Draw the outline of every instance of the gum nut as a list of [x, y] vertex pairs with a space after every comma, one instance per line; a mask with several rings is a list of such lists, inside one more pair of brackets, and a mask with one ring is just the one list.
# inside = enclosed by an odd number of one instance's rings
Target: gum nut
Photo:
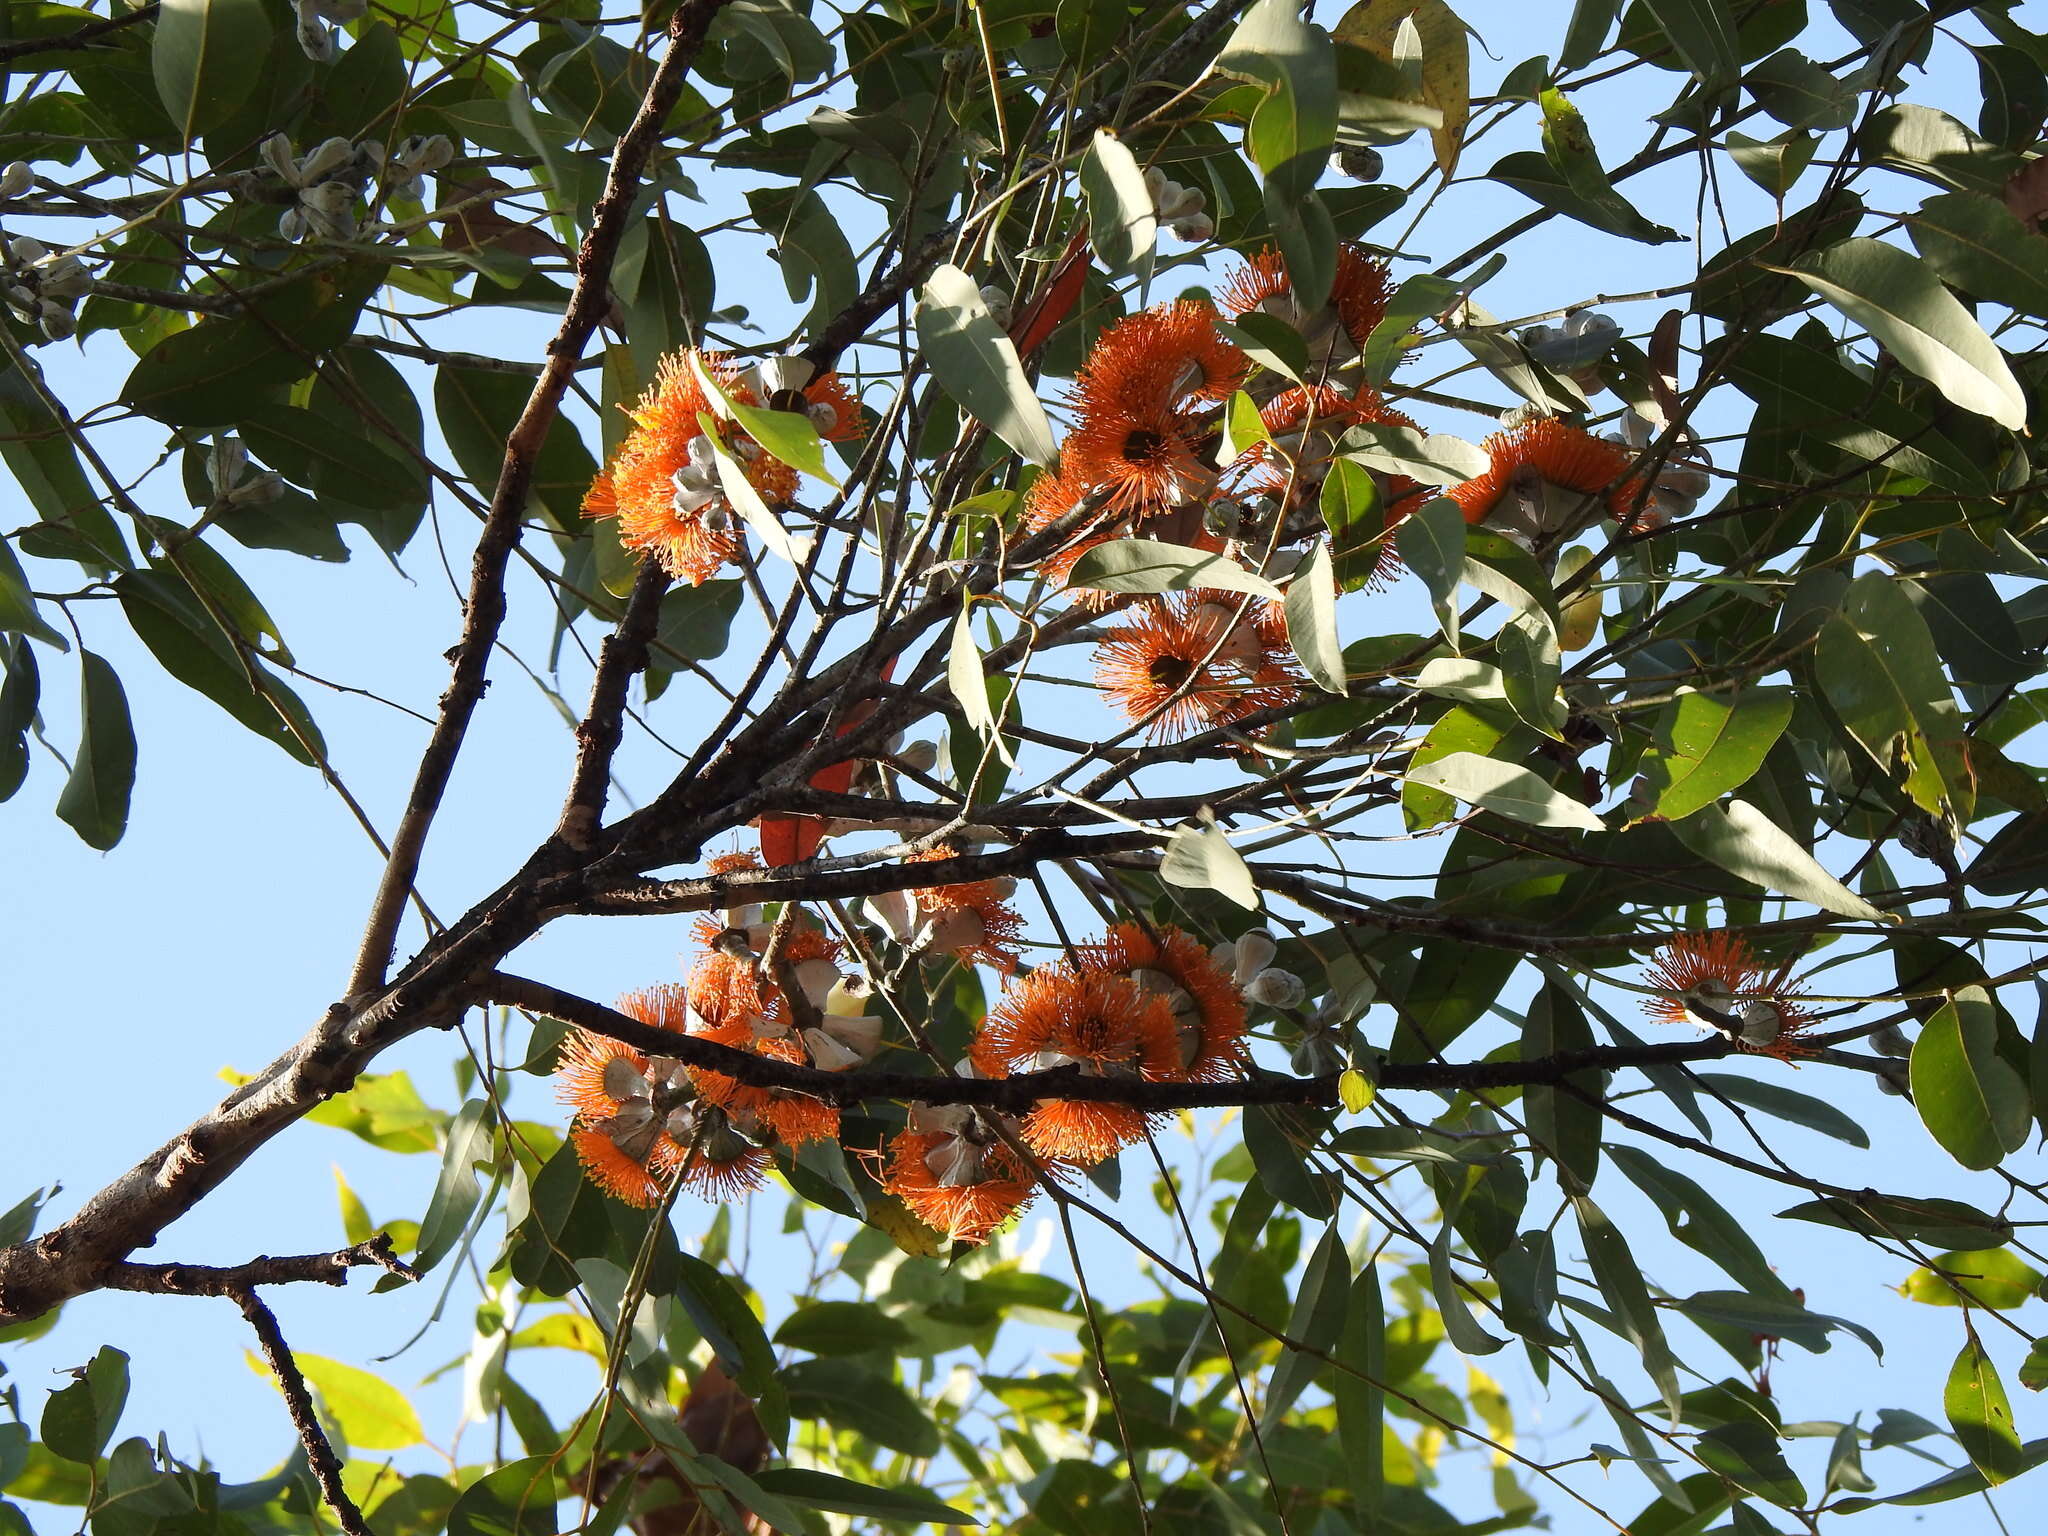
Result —
[[821, 1007], [841, 977], [836, 964], [827, 958], [819, 957], [800, 962], [795, 968], [794, 974], [798, 985], [808, 1000], [816, 1007]]
[[912, 1104], [907, 1111], [907, 1129], [921, 1135], [955, 1135], [968, 1123], [971, 1112], [968, 1106]]
[[926, 1153], [926, 1166], [941, 1187], [963, 1187], [982, 1181], [981, 1159], [977, 1148], [959, 1136], [949, 1136]]
[[649, 1097], [649, 1086], [643, 1073], [629, 1058], [618, 1056], [608, 1060], [603, 1069], [601, 1080], [604, 1094], [615, 1101]]
[[308, 232], [308, 223], [302, 211], [295, 204], [281, 215], [278, 224], [279, 235], [287, 241], [297, 241], [303, 239]]
[[1206, 195], [1197, 187], [1182, 187], [1180, 196], [1169, 217], [1179, 220], [1191, 219], [1206, 210]]
[[338, 136], [327, 139], [306, 154], [298, 163], [300, 185], [309, 186], [320, 181], [355, 158], [355, 148], [349, 139]]
[[297, 168], [292, 142], [286, 134], [279, 132], [272, 134], [263, 140], [259, 147], [259, 155], [267, 166], [288, 184], [296, 186], [298, 182]]
[[1693, 500], [1705, 494], [1711, 485], [1710, 477], [1702, 470], [1692, 465], [1671, 464], [1658, 474], [1657, 483], [1659, 490], [1669, 492]]
[[32, 237], [22, 236], [13, 238], [9, 243], [9, 253], [15, 263], [25, 267], [43, 261], [49, 254], [49, 249], [41, 242]]
[[814, 363], [799, 354], [784, 354], [764, 360], [756, 366], [765, 398], [785, 391], [801, 391], [813, 381], [818, 371]]
[[923, 947], [953, 953], [973, 948], [983, 942], [987, 933], [986, 926], [979, 912], [969, 906], [949, 912], [932, 924]]
[[446, 134], [434, 134], [425, 137], [424, 141], [417, 141], [418, 147], [408, 158], [408, 165], [416, 175], [429, 174], [444, 168], [454, 160], [455, 150], [451, 140]]
[[1235, 943], [1226, 941], [1213, 946], [1210, 952], [1211, 958], [1218, 967], [1228, 973], [1234, 972], [1236, 964], [1237, 947]]
[[1018, 880], [1012, 876], [996, 876], [990, 882], [992, 893], [998, 901], [1007, 901], [1015, 895], [1018, 887]]
[[863, 1060], [871, 1058], [879, 1048], [883, 1021], [879, 1015], [844, 1016], [827, 1013], [819, 1027], [827, 1034], [848, 1048], [858, 1053]]
[[1215, 233], [1214, 221], [1205, 213], [1198, 213], [1190, 217], [1177, 221], [1170, 228], [1175, 238], [1185, 243], [1196, 244], [1209, 240]]
[[1160, 202], [1169, 182], [1165, 172], [1156, 165], [1147, 169], [1143, 174], [1144, 183], [1155, 204]]
[[1014, 298], [1009, 291], [994, 285], [984, 285], [979, 291], [982, 301], [997, 324], [1006, 327], [1014, 317]]
[[900, 944], [906, 941], [915, 926], [915, 916], [908, 894], [902, 891], [878, 893], [865, 900], [863, 910], [868, 919], [886, 932], [892, 940]]
[[1880, 1091], [1891, 1096], [1905, 1096], [1906, 1086], [1895, 1073], [1890, 1071], [1876, 1073], [1876, 1082]]
[[301, 191], [299, 200], [302, 207], [308, 211], [309, 216], [323, 216], [332, 220], [348, 212], [353, 206], [358, 196], [357, 189], [346, 181], [330, 180], [306, 187]]
[[34, 184], [33, 168], [25, 161], [9, 162], [0, 173], [0, 197], [12, 198], [20, 196], [32, 188]]
[[873, 989], [863, 976], [843, 976], [834, 984], [822, 1009], [828, 1017], [856, 1018], [865, 1015], [868, 1002], [873, 994]]
[[804, 412], [815, 430], [821, 435], [828, 435], [836, 429], [839, 423], [839, 416], [836, 407], [828, 401], [809, 402]]
[[1362, 182], [1376, 181], [1384, 172], [1384, 157], [1376, 150], [1362, 145], [1341, 149], [1332, 156], [1332, 166], [1341, 174]]
[[1256, 974], [1245, 988], [1246, 999], [1269, 1007], [1285, 1009], [1299, 1005], [1305, 997], [1305, 985], [1299, 977], [1283, 969], [1269, 968]]
[[286, 488], [283, 476], [271, 471], [264, 471], [231, 491], [229, 499], [239, 505], [262, 505], [274, 502], [281, 498]]
[[1232, 948], [1231, 968], [1240, 985], [1250, 981], [1255, 975], [1269, 966], [1277, 954], [1277, 945], [1270, 932], [1262, 928], [1253, 928], [1240, 935]]
[[65, 339], [74, 334], [76, 327], [75, 317], [67, 307], [45, 301], [37, 323], [46, 338], [53, 341]]
[[930, 772], [936, 765], [937, 748], [935, 742], [920, 740], [908, 744], [895, 755], [901, 765], [916, 772]]
[[801, 1033], [813, 1065], [823, 1071], [832, 1072], [844, 1071], [860, 1064], [865, 1058], [833, 1038], [822, 1029], [810, 1028]]
[[1755, 1047], [1765, 1047], [1775, 1043], [1783, 1033], [1783, 1017], [1776, 1005], [1762, 1001], [1753, 1001], [1743, 1007], [1740, 1014], [1740, 1037], [1743, 1043]]
[[223, 494], [235, 483], [248, 460], [246, 447], [237, 436], [225, 436], [215, 440], [208, 453], [207, 468], [209, 481], [216, 494]]
[[1903, 1058], [1911, 1055], [1911, 1043], [1897, 1024], [1887, 1023], [1872, 1031], [1868, 1038], [1873, 1049], [1886, 1056]]

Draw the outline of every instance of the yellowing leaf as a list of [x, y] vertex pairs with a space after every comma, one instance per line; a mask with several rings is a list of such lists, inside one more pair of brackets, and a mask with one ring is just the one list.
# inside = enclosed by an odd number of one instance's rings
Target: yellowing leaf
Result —
[[1394, 58], [1394, 40], [1403, 19], [1412, 19], [1422, 44], [1422, 91], [1424, 101], [1442, 114], [1441, 124], [1431, 130], [1437, 165], [1447, 179], [1455, 170], [1469, 113], [1469, 55], [1465, 25], [1443, 0], [1361, 0], [1338, 23], [1332, 34], [1337, 41], [1356, 44], [1390, 61]]

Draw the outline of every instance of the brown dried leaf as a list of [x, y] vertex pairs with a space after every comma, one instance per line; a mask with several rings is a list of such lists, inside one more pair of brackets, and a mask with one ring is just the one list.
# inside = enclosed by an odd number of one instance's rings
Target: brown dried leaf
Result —
[[1454, 173], [1469, 112], [1469, 53], [1466, 26], [1444, 0], [1359, 0], [1333, 28], [1333, 38], [1363, 47], [1390, 61], [1401, 20], [1412, 17], [1422, 44], [1422, 99], [1442, 113], [1442, 124], [1431, 132], [1437, 164], [1447, 179]]
[[454, 210], [440, 218], [444, 225], [443, 246], [452, 251], [473, 251], [488, 246], [507, 254], [530, 259], [569, 254], [556, 239], [531, 224], [510, 219], [496, 210], [495, 200], [514, 189], [490, 177], [471, 179], [444, 177], [439, 180], [440, 206]]

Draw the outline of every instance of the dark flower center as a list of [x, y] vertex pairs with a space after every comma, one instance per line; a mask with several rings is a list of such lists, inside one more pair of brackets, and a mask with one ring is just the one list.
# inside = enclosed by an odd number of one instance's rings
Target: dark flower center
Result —
[[1143, 463], [1159, 455], [1166, 445], [1166, 440], [1161, 433], [1148, 429], [1140, 429], [1129, 434], [1123, 449], [1123, 456], [1127, 462]]
[[1148, 664], [1147, 674], [1151, 682], [1161, 687], [1177, 689], [1187, 681], [1194, 671], [1193, 663], [1182, 657], [1171, 655], [1159, 655]]

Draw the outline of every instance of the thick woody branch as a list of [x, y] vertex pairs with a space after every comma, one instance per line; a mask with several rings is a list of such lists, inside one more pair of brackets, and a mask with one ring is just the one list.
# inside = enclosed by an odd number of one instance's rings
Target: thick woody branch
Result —
[[291, 1256], [261, 1256], [239, 1265], [225, 1267], [182, 1263], [149, 1264], [120, 1262], [105, 1267], [100, 1280], [104, 1288], [161, 1295], [238, 1297], [256, 1286], [293, 1283], [344, 1285], [352, 1268], [379, 1267], [410, 1282], [419, 1279], [418, 1272], [396, 1257], [389, 1233], [380, 1233], [368, 1241], [331, 1252]]
[[[1264, 1075], [1223, 1083], [1161, 1082], [1083, 1076], [1075, 1066], [996, 1079], [943, 1077], [865, 1070], [831, 1073], [652, 1027], [603, 1005], [537, 981], [497, 973], [481, 983], [489, 1000], [541, 1013], [623, 1042], [645, 1053], [724, 1074], [750, 1086], [801, 1093], [842, 1107], [871, 1101], [980, 1106], [1019, 1116], [1047, 1099], [1110, 1103], [1150, 1110], [1265, 1105], [1333, 1106], [1339, 1103], [1339, 1073], [1303, 1078]], [[1736, 1052], [1727, 1041], [1718, 1038], [1644, 1047], [1604, 1047], [1527, 1060], [1456, 1063], [1386, 1063], [1379, 1072], [1381, 1090], [1454, 1090], [1561, 1084], [1581, 1073], [1716, 1060]]]
[[504, 573], [523, 521], [535, 463], [581, 355], [609, 305], [609, 281], [641, 178], [714, 18], [727, 0], [683, 0], [669, 24], [669, 44], [630, 126], [618, 142], [592, 222], [577, 256], [577, 279], [558, 332], [548, 345], [548, 360], [507, 442], [503, 466], [474, 556], [463, 631], [455, 652], [453, 676], [392, 844], [347, 991], [351, 999], [375, 990], [386, 976], [404, 905], [416, 877], [426, 837], [446, 790], [470, 720], [486, 686], [487, 664], [505, 615]]
[[318, 1420], [307, 1384], [272, 1312], [253, 1290], [244, 1289], [226, 1292], [235, 1300], [257, 1335], [264, 1356], [274, 1373], [325, 1503], [329, 1504], [346, 1536], [372, 1536], [362, 1514], [343, 1484], [341, 1463]]

